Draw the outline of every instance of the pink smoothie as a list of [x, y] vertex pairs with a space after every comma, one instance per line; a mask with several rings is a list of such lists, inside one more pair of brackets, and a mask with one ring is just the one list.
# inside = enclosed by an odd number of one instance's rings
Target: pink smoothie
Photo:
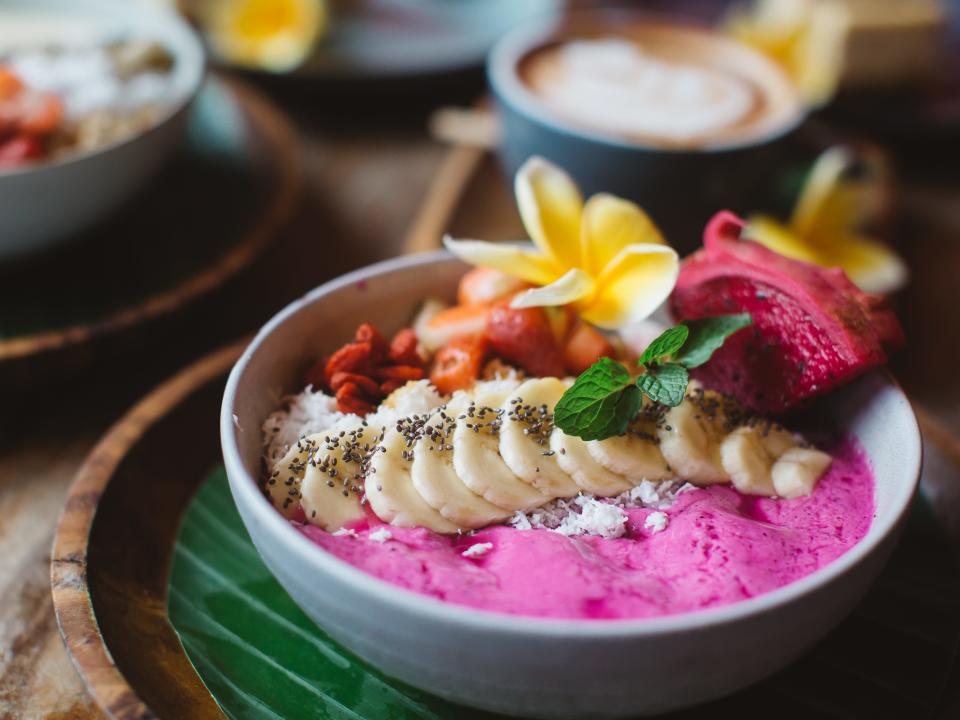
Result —
[[[788, 500], [743, 496], [727, 485], [682, 492], [665, 512], [669, 519], [666, 529], [655, 533], [643, 526], [652, 509], [629, 509], [628, 533], [617, 540], [590, 536], [567, 537], [543, 528], [524, 531], [496, 525], [469, 535], [447, 537], [422, 529], [396, 528], [373, 522], [356, 525], [357, 536], [336, 536], [314, 527], [294, 523], [306, 536], [337, 557], [387, 582], [452, 603], [512, 614], [561, 618], [637, 618], [672, 614], [727, 604], [768, 592], [816, 571], [848, 550], [866, 534], [874, 514], [874, 483], [868, 461], [854, 443], [848, 442], [833, 450], [834, 462], [810, 497]], [[492, 550], [476, 558], [464, 558], [461, 553], [475, 543], [492, 543]], [[393, 536], [381, 544], [367, 536], [383, 527]]]

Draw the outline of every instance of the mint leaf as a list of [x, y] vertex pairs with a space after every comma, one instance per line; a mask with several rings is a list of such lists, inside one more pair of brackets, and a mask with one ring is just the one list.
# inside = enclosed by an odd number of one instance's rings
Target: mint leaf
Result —
[[637, 387], [650, 399], [671, 407], [679, 405], [683, 401], [689, 380], [689, 374], [687, 368], [675, 362], [669, 362], [664, 364], [648, 367], [646, 373], [637, 378]]
[[689, 334], [673, 359], [687, 368], [695, 368], [707, 362], [716, 350], [720, 348], [729, 336], [752, 323], [752, 317], [747, 313], [728, 315], [685, 321], [684, 325], [689, 328]]
[[642, 398], [629, 373], [623, 365], [604, 357], [587, 369], [561, 397], [554, 410], [554, 425], [566, 433], [587, 440], [600, 440], [625, 433], [628, 424], [636, 415], [640, 408]]
[[688, 338], [689, 328], [682, 324], [667, 329], [650, 344], [639, 358], [638, 363], [642, 365], [662, 362], [681, 349]]

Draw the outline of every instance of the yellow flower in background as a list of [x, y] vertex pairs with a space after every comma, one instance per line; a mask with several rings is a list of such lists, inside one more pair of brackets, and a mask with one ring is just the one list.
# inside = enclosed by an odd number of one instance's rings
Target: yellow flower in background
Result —
[[595, 194], [585, 204], [577, 186], [564, 171], [543, 159], [535, 157], [527, 161], [518, 172], [515, 181], [515, 195], [522, 220], [534, 247], [445, 238], [445, 245], [453, 253], [470, 264], [492, 268], [538, 286], [516, 297], [512, 303], [514, 307], [557, 306], [572, 305], [585, 320], [605, 329], [615, 329], [648, 317], [669, 295], [675, 285], [679, 269], [678, 255], [665, 242], [657, 229], [645, 213], [633, 203], [607, 194]]
[[213, 50], [223, 59], [236, 64], [276, 71], [290, 70], [300, 64], [310, 53], [317, 39], [322, 33], [327, 21], [327, 12], [324, 0], [214, 0], [204, 23]]
[[849, 13], [842, 3], [818, 0], [757, 0], [749, 8], [735, 7], [725, 21], [725, 30], [735, 38], [763, 52], [779, 63], [796, 84], [807, 103], [814, 106], [825, 104], [835, 94], [843, 69], [845, 47], [850, 23]]
[[886, 170], [881, 158], [873, 158], [867, 178], [856, 180], [846, 178], [854, 162], [851, 154], [843, 148], [830, 148], [819, 157], [812, 168], [787, 225], [763, 214], [749, 217], [745, 235], [786, 256], [825, 266], [842, 268], [856, 285], [867, 292], [887, 294], [903, 286], [909, 277], [903, 260], [887, 245], [861, 233], [858, 229], [874, 216], [882, 204]]

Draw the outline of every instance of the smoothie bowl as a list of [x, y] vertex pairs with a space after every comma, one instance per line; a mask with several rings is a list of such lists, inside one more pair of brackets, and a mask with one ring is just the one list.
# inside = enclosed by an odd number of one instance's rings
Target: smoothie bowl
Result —
[[[460, 703], [509, 714], [543, 717], [620, 717], [666, 711], [729, 693], [775, 671], [818, 640], [853, 608], [889, 556], [919, 475], [920, 440], [909, 402], [879, 365], [900, 331], [888, 311], [832, 274], [778, 256], [740, 238], [737, 218], [723, 213], [707, 229], [706, 248], [679, 266], [675, 255], [653, 235], [631, 245], [628, 255], [645, 255], [642, 287], [633, 285], [626, 306], [602, 288], [569, 303], [576, 266], [555, 282], [523, 280], [441, 253], [388, 261], [329, 282], [281, 312], [260, 332], [232, 372], [224, 398], [221, 435], [231, 490], [250, 535], [271, 570], [305, 612], [338, 641], [391, 676]], [[792, 367], [773, 384], [746, 360], [760, 351]], [[500, 262], [483, 243], [450, 242], [453, 252], [475, 264]], [[503, 247], [512, 266], [544, 267], [533, 250]], [[664, 330], [653, 311], [665, 300], [679, 324]], [[626, 313], [631, 322], [618, 332], [604, 330]], [[544, 226], [524, 214], [536, 242]], [[732, 378], [739, 362], [757, 377]], [[771, 308], [754, 305], [767, 292]], [[792, 333], [776, 329], [785, 316]]]

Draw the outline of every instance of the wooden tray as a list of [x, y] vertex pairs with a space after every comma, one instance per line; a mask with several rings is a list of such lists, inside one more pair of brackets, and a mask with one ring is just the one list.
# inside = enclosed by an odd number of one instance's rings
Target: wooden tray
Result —
[[164, 320], [170, 320], [243, 270], [267, 246], [292, 213], [300, 186], [295, 134], [289, 123], [264, 97], [243, 83], [214, 78], [203, 88], [189, 122], [188, 139], [167, 168], [115, 218], [66, 247], [0, 267], [0, 389], [22, 387], [83, 366], [143, 340]]
[[[167, 579], [178, 521], [196, 489], [220, 462], [217, 423], [220, 395], [227, 371], [241, 351], [242, 343], [208, 357], [153, 392], [114, 427], [91, 454], [75, 480], [56, 538], [51, 569], [54, 605], [66, 647], [94, 699], [111, 717], [121, 718], [220, 717], [220, 712], [187, 658], [167, 618]], [[960, 710], [960, 666], [957, 661], [960, 625], [954, 609], [960, 601], [960, 581], [955, 554], [943, 530], [957, 527], [960, 450], [949, 431], [931, 416], [923, 413], [926, 461], [921, 486], [925, 500], [915, 512], [899, 552], [861, 609], [810, 655], [774, 679], [711, 706], [684, 713], [684, 717], [708, 716], [720, 712], [750, 713], [786, 698], [807, 717], [857, 717], [869, 707], [878, 715], [895, 711], [913, 717], [955, 716]], [[407, 250], [428, 249], [446, 228], [464, 237], [517, 238], [520, 228], [512, 200], [493, 162], [484, 150], [458, 146], [449, 153], [407, 237]], [[918, 275], [919, 296], [907, 295], [908, 313], [931, 312], [932, 301], [921, 301], [930, 261]], [[909, 361], [901, 374], [921, 379], [923, 368]], [[917, 343], [930, 348], [936, 341], [922, 338]]]
[[[85, 462], [71, 490], [54, 544], [51, 575], [57, 619], [69, 652], [94, 699], [109, 716], [120, 719], [221, 717], [220, 711], [193, 668], [167, 618], [166, 592], [172, 551], [180, 517], [197, 488], [220, 462], [216, 423], [225, 375], [242, 350], [243, 342], [207, 357], [151, 393], [110, 430]], [[894, 709], [914, 717], [935, 717], [935, 711], [957, 701], [956, 645], [960, 638], [960, 621], [954, 611], [960, 600], [960, 575], [953, 555], [926, 504], [916, 507], [900, 549], [862, 607], [808, 657], [769, 681], [701, 710], [748, 713], [771, 700], [795, 694], [794, 703], [809, 717], [857, 717], [866, 707]], [[928, 462], [922, 485], [926, 497], [936, 508], [938, 479], [929, 472], [956, 473], [957, 469], [937, 446], [927, 443]]]

